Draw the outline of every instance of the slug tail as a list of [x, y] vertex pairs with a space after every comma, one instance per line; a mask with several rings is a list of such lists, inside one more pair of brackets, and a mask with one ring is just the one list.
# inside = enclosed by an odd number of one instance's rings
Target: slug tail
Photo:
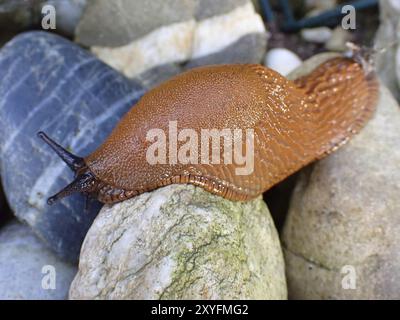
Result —
[[379, 93], [379, 84], [372, 66], [362, 57], [358, 51], [355, 51], [353, 57], [340, 57], [329, 60], [321, 65], [308, 75], [295, 80], [295, 84], [305, 93], [309, 100], [308, 103], [312, 106], [309, 110], [311, 120], [318, 124], [315, 128], [315, 144], [319, 146], [319, 150], [316, 159], [321, 159], [344, 144], [354, 135], [360, 131], [372, 116], [375, 110]]

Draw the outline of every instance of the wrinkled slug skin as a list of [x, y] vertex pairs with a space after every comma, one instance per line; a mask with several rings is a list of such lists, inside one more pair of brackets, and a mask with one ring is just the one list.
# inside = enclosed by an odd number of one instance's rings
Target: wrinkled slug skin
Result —
[[[372, 73], [367, 75], [360, 64], [351, 59], [343, 58], [334, 58], [322, 64], [308, 75], [292, 82], [274, 71], [259, 65], [224, 65], [200, 67], [181, 74], [150, 91], [126, 114], [108, 138], [96, 151], [85, 158], [85, 162], [96, 178], [116, 188], [125, 190], [131, 196], [172, 183], [191, 183], [232, 200], [247, 200], [255, 197], [307, 164], [328, 154], [344, 143], [363, 126], [374, 111], [378, 94], [377, 80]], [[221, 164], [201, 164], [200, 149], [198, 156], [199, 164], [171, 164], [171, 159], [167, 151], [167, 164], [150, 164], [146, 159], [146, 150], [154, 142], [145, 140], [149, 129], [160, 128], [167, 134], [167, 149], [169, 121], [177, 121], [178, 131], [185, 128], [195, 129], [200, 140], [201, 129], [243, 129], [243, 154], [247, 150], [245, 145], [246, 129], [254, 129], [254, 171], [248, 175], [236, 175], [235, 169], [244, 165], [223, 164], [223, 148], [221, 148]], [[178, 142], [178, 149], [184, 142]]]

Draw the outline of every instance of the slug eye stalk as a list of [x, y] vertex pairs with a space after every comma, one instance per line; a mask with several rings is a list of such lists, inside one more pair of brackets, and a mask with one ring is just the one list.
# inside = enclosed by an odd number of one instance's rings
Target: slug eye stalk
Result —
[[74, 155], [61, 146], [43, 132], [41, 131], [37, 133], [39, 138], [40, 138], [53, 149], [56, 153], [68, 166], [72, 171], [76, 172], [80, 169], [84, 167], [85, 165], [83, 158]]
[[38, 136], [55, 151], [55, 152], [68, 166], [76, 175], [75, 179], [68, 185], [60, 191], [54, 195], [48, 198], [47, 204], [52, 205], [58, 200], [76, 192], [89, 193], [93, 191], [95, 183], [95, 177], [86, 166], [83, 158], [74, 155], [61, 146], [43, 132], [38, 132]]
[[95, 178], [90, 172], [88, 172], [78, 176], [68, 185], [60, 191], [54, 195], [48, 198], [47, 203], [47, 204], [51, 205], [53, 204], [60, 199], [70, 195], [73, 193], [81, 192], [86, 193], [90, 193], [92, 190], [94, 184]]

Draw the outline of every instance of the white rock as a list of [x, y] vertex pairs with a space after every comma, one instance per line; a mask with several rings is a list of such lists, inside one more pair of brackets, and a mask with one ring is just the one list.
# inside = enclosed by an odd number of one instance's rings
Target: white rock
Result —
[[346, 42], [350, 41], [352, 37], [351, 38], [351, 34], [340, 26], [337, 26], [332, 32], [331, 38], [325, 43], [325, 47], [327, 50], [334, 51], [344, 51], [347, 49], [346, 44]]
[[[67, 298], [69, 286], [76, 272], [77, 268], [61, 261], [51, 252], [42, 243], [33, 233], [29, 227], [16, 222], [11, 222], [0, 230], [0, 299], [31, 299], [40, 300], [63, 299]], [[54, 269], [54, 278], [51, 277]]]
[[331, 37], [332, 35], [332, 31], [330, 28], [326, 27], [318, 27], [314, 28], [306, 28], [301, 30], [301, 35], [304, 40], [309, 42], [320, 43], [324, 43], [328, 41]]
[[111, 47], [101, 47], [93, 46], [90, 50], [100, 59], [128, 77], [134, 77], [147, 70], [153, 67], [173, 62], [181, 62], [189, 59], [192, 52], [192, 47], [195, 24], [194, 20], [182, 22], [161, 27], [151, 32], [145, 36], [127, 45], [113, 48]]
[[264, 65], [276, 71], [285, 76], [287, 75], [296, 68], [301, 65], [302, 61], [296, 54], [289, 50], [284, 48], [275, 48], [268, 51], [266, 55]]
[[250, 2], [245, 5], [237, 8], [226, 14], [221, 15], [209, 18], [199, 22], [195, 29], [192, 56], [191, 58], [198, 58], [221, 50], [233, 43], [246, 34], [255, 33], [264, 33], [266, 30], [261, 17], [255, 11], [253, 6]]
[[277, 233], [267, 208], [261, 198], [247, 202], [232, 202], [211, 194], [200, 188], [189, 185], [170, 185], [111, 206], [105, 206], [98, 215], [87, 235], [83, 245], [80, 258], [79, 271], [70, 288], [70, 299], [286, 299], [286, 288], [283, 260]]
[[236, 8], [227, 13], [196, 21], [194, 19], [162, 26], [152, 31], [144, 36], [125, 45], [116, 47], [92, 46], [91, 51], [100, 59], [122, 73], [131, 78], [136, 76], [154, 67], [176, 62], [180, 63], [188, 60], [200, 58], [218, 52], [231, 45], [243, 37], [250, 34], [266, 34], [265, 26], [260, 15], [256, 13], [251, 2], [247, 2], [246, 4]]

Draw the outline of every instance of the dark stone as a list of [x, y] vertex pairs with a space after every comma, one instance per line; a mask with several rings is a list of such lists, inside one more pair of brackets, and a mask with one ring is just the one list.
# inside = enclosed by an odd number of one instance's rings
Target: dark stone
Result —
[[46, 205], [46, 198], [59, 190], [72, 180], [73, 175], [66, 166], [36, 135], [38, 131], [43, 130], [61, 144], [77, 155], [84, 156], [93, 151], [108, 135], [121, 117], [144, 93], [143, 87], [137, 82], [127, 79], [73, 43], [59, 36], [43, 32], [29, 32], [17, 36], [0, 50], [0, 69], [2, 73], [0, 81], [0, 143], [1, 175], [4, 191], [11, 208], [19, 219], [28, 223], [39, 237], [60, 256], [71, 261], [77, 261], [81, 244], [88, 229], [100, 208], [100, 203], [92, 205], [88, 214], [84, 214], [84, 198], [78, 194], [66, 198], [52, 206]]

